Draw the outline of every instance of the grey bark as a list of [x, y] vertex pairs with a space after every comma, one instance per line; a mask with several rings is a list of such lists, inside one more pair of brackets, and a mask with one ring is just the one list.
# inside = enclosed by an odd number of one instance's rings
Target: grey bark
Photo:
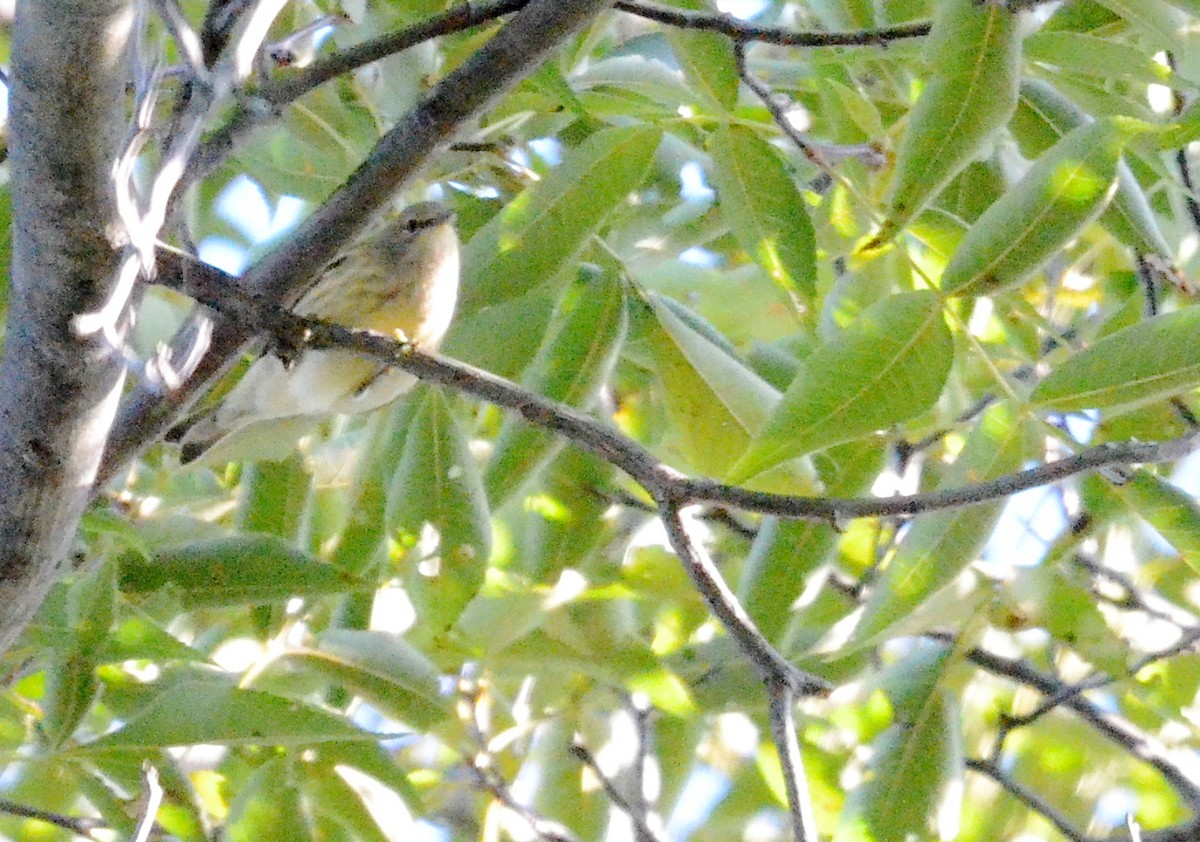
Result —
[[8, 325], [0, 371], [0, 652], [8, 648], [38, 607], [67, 557], [80, 515], [86, 505], [120, 395], [125, 370], [120, 356], [99, 336], [79, 336], [73, 318], [102, 308], [114, 284], [118, 256], [110, 241], [116, 215], [109, 175], [124, 127], [125, 56], [132, 10], [127, 0], [22, 0], [17, 7], [13, 36], [10, 143], [13, 249]]

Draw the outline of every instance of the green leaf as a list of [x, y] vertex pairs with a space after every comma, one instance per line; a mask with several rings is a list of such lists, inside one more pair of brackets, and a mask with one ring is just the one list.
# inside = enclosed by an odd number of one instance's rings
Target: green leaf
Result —
[[694, 89], [700, 92], [711, 106], [730, 112], [737, 104], [739, 80], [731, 42], [727, 37], [713, 32], [668, 28], [666, 37], [686, 77]]
[[989, 295], [1020, 283], [1069, 242], [1104, 210], [1116, 187], [1117, 166], [1129, 132], [1124, 123], [1106, 119], [1075, 128], [1036, 161], [1023, 178], [989, 208], [968, 231], [942, 275], [941, 288], [950, 295]]
[[543, 286], [528, 293], [499, 303], [472, 314], [458, 313], [443, 346], [444, 354], [467, 363], [485, 368], [489, 371], [503, 377], [516, 378], [530, 362], [538, 349], [538, 343], [530, 339], [543, 335], [550, 321], [559, 292], [550, 286]]
[[815, 236], [803, 198], [775, 150], [752, 130], [739, 126], [731, 126], [714, 131], [707, 146], [713, 160], [712, 178], [718, 193], [722, 214], [743, 248], [779, 286], [793, 293], [809, 298], [815, 294], [816, 262]]
[[440, 391], [427, 390], [408, 431], [403, 456], [388, 493], [387, 521], [405, 546], [416, 546], [428, 524], [436, 534], [436, 546], [407, 579], [408, 590], [428, 631], [436, 633], [449, 627], [483, 584], [491, 547], [491, 521], [483, 484], [466, 435], [462, 432], [446, 398]]
[[186, 661], [206, 661], [205, 655], [180, 641], [144, 615], [136, 607], [127, 604], [122, 606], [120, 621], [107, 637], [104, 645], [96, 654], [97, 663], [114, 663], [131, 660]]
[[1090, 577], [1078, 570], [1065, 565], [1046, 571], [1049, 580], [1045, 595], [1043, 616], [1038, 618], [1043, 626], [1056, 640], [1064, 642], [1097, 668], [1113, 676], [1125, 674], [1130, 653], [1126, 645], [1108, 624], [1097, 604]]
[[650, 302], [654, 321], [648, 329], [647, 338], [665, 397], [667, 410], [676, 437], [672, 443], [697, 471], [721, 477], [735, 456], [745, 448], [779, 399], [778, 392], [752, 371], [728, 349], [718, 344], [679, 317], [676, 308], [654, 297]]
[[388, 633], [342, 629], [330, 629], [320, 635], [314, 646], [287, 652], [272, 662], [268, 670], [299, 670], [317, 674], [328, 681], [343, 685], [390, 717], [413, 727], [425, 730], [446, 719], [452, 711], [452, 700], [441, 695], [438, 670], [423, 654], [395, 635]]
[[776, 640], [789, 621], [792, 606], [803, 590], [807, 576], [823, 563], [837, 541], [837, 532], [829, 525], [800, 521], [784, 521], [774, 518], [765, 518], [760, 526], [751, 548], [739, 586], [739, 599], [761, 632], [770, 640]]
[[1016, 15], [998, 4], [982, 4], [969, 0], [940, 0], [927, 46], [933, 74], [909, 116], [908, 126], [900, 142], [887, 201], [887, 218], [867, 248], [877, 247], [891, 239], [939, 193], [963, 168], [976, 158], [997, 131], [1006, 124], [1016, 107], [1021, 55], [1021, 36]]
[[123, 727], [79, 747], [84, 752], [172, 747], [203, 743], [232, 746], [255, 745], [307, 745], [333, 740], [379, 740], [382, 736], [360, 730], [342, 718], [295, 700], [255, 690], [239, 688], [217, 680], [184, 679], [162, 687], [145, 707], [136, 712]]
[[125, 517], [104, 509], [94, 508], [84, 513], [81, 518], [79, 528], [82, 533], [90, 538], [96, 538], [102, 536], [112, 539], [122, 548], [134, 550], [148, 558], [150, 554], [150, 549], [145, 539]]
[[611, 214], [645, 178], [659, 143], [660, 131], [656, 128], [638, 126], [602, 130], [591, 135], [581, 146], [568, 152], [562, 164], [540, 181], [523, 191], [476, 233], [464, 249], [462, 286], [459, 305], [460, 316], [515, 298], [558, 276], [574, 259]]
[[[905, 688], [912, 715], [901, 718], [902, 710], [896, 710], [899, 721], [875, 741], [870, 766], [863, 782], [850, 793], [833, 842], [881, 842], [895, 839], [936, 837], [930, 820], [939, 813], [939, 805], [947, 798], [961, 797], [960, 787], [953, 786], [963, 775], [964, 759], [959, 710], [952, 696], [926, 677], [940, 677], [942, 664], [931, 664], [924, 655], [906, 660], [904, 671], [915, 686]], [[958, 829], [938, 827], [946, 838], [955, 838]]]
[[802, 364], [802, 369], [766, 424], [731, 472], [731, 481], [740, 481], [756, 475], [788, 459], [862, 437], [908, 419], [928, 409], [941, 394], [953, 357], [953, 340], [942, 315], [939, 297], [929, 290], [888, 296], [863, 311], [840, 337], [817, 348]]
[[1191, 307], [1154, 317], [1114, 332], [1067, 359], [1038, 384], [1030, 398], [1032, 404], [1062, 413], [1105, 407], [1133, 406], [1164, 398], [1200, 386], [1200, 357], [1194, 352], [1200, 337], [1200, 308]]
[[71, 737], [96, 698], [98, 691], [95, 669], [96, 661], [91, 655], [76, 651], [55, 656], [46, 673], [46, 684], [42, 705], [43, 715], [38, 724], [39, 741], [45, 749], [52, 751], [57, 750]]
[[[611, 374], [626, 333], [627, 314], [623, 279], [614, 272], [582, 273], [565, 291], [558, 304], [549, 336], [521, 380], [521, 385], [530, 391], [583, 410], [588, 410]], [[489, 498], [496, 507], [531, 474], [547, 463], [561, 447], [561, 439], [525, 421], [507, 416], [496, 439], [482, 479]]]
[[1114, 491], [1130, 509], [1142, 517], [1179, 553], [1181, 558], [1195, 571], [1200, 572], [1200, 506], [1192, 495], [1161, 478], [1144, 470], [1138, 470], [1130, 481], [1114, 486]]
[[[1064, 135], [1091, 119], [1086, 113], [1051, 85], [1042, 80], [1022, 80], [1020, 91], [1020, 103], [1011, 125], [1013, 133], [1026, 157], [1032, 159], [1039, 156], [1056, 143]], [[1123, 243], [1144, 253], [1169, 256], [1174, 253], [1166, 241], [1144, 190], [1127, 164], [1123, 160], [1117, 166], [1117, 192], [1100, 217], [1100, 222], [1112, 235]]]
[[519, 556], [522, 571], [533, 581], [551, 584], [567, 567], [580, 567], [603, 546], [603, 540], [613, 532], [614, 524], [605, 515], [610, 503], [604, 494], [597, 492], [608, 487], [615, 469], [610, 463], [591, 453], [577, 448], [564, 448], [542, 474], [543, 480], [535, 494], [527, 498], [524, 507], [524, 538]]
[[1183, 37], [1190, 23], [1185, 15], [1162, 0], [1095, 0], [1101, 5], [1107, 8], [1150, 37], [1165, 49], [1186, 48], [1188, 42]]
[[187, 609], [207, 606], [269, 603], [283, 601], [291, 597], [337, 593], [369, 587], [367, 583], [296, 548], [277, 536], [247, 534], [160, 550], [148, 561], [127, 552], [120, 560], [119, 585], [125, 594], [144, 594], [168, 587]]
[[868, 777], [850, 794], [833, 842], [877, 842], [902, 838], [933, 838], [931, 821], [943, 799], [956, 795], [948, 784], [961, 777], [964, 766], [958, 707], [948, 692], [936, 691], [929, 699], [917, 722], [890, 727], [875, 743]]
[[243, 470], [241, 485], [242, 493], [239, 510], [240, 531], [275, 535], [285, 539], [294, 539], [299, 531], [309, 497], [311, 479], [303, 460], [294, 452], [280, 461], [264, 460], [248, 464]]
[[223, 835], [232, 842], [290, 842], [312, 838], [312, 833], [294, 777], [293, 761], [287, 757], [273, 757], [258, 767], [234, 800]]
[[349, 834], [350, 838], [363, 842], [390, 842], [400, 832], [417, 833], [411, 814], [398, 812], [392, 804], [386, 816], [380, 815], [379, 819], [384, 820], [390, 833], [385, 834], [363, 797], [331, 766], [323, 764], [305, 763], [299, 769], [302, 775], [299, 786], [313, 813], [331, 822]]
[[[893, 628], [902, 623], [921, 605], [955, 580], [964, 569], [978, 558], [1003, 507], [1003, 501], [924, 514], [905, 534], [896, 552], [873, 587], [851, 641], [852, 649], [870, 645], [886, 637]], [[1023, 428], [1009, 404], [998, 404], [988, 410], [972, 430], [945, 483], [946, 488], [960, 487], [1015, 471], [1021, 467]]]
[[1169, 67], [1158, 63], [1148, 54], [1132, 46], [1095, 35], [1073, 32], [1036, 32], [1024, 42], [1025, 58], [1030, 61], [1041, 62], [1060, 71], [1096, 77], [1108, 82], [1116, 78], [1124, 78], [1145, 84], [1171, 85], [1176, 81]]
[[110, 558], [106, 558], [88, 570], [82, 571], [72, 583], [68, 592], [68, 621], [73, 631], [78, 651], [86, 655], [92, 655], [105, 644], [116, 618], [117, 594], [117, 564]]

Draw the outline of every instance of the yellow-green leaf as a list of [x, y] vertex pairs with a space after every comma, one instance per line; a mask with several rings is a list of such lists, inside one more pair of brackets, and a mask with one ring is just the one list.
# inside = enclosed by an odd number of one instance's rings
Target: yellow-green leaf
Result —
[[1016, 106], [1021, 54], [1021, 36], [1016, 15], [997, 3], [979, 3], [974, 0], [941, 0], [937, 8], [927, 53], [934, 65], [932, 75], [912, 110], [906, 131], [900, 142], [887, 201], [887, 219], [870, 244], [877, 247], [891, 239], [939, 193], [974, 158], [1008, 120]]
[[1154, 317], [1112, 333], [1071, 357], [1052, 371], [1033, 391], [1030, 401], [1044, 408], [1062, 412], [1117, 406], [1134, 406], [1167, 397], [1200, 386], [1200, 356], [1195, 351], [1200, 338], [1200, 308], [1190, 307], [1179, 311]]
[[957, 295], [987, 295], [1020, 283], [1099, 215], [1116, 189], [1117, 166], [1128, 132], [1123, 123], [1106, 119], [1074, 128], [1036, 161], [1023, 178], [995, 202], [971, 227], [943, 272], [941, 284], [945, 293]]
[[836, 339], [817, 348], [803, 363], [800, 371], [760, 433], [732, 471], [732, 481], [740, 481], [756, 475], [786, 460], [858, 438], [909, 419], [932, 406], [942, 392], [953, 356], [953, 340], [942, 315], [940, 299], [928, 290], [892, 295], [871, 305]]
[[741, 246], [780, 287], [809, 298], [815, 291], [816, 261], [815, 235], [802, 196], [775, 150], [752, 130], [738, 125], [715, 131], [707, 146], [713, 160], [712, 178], [717, 190], [723, 215]]

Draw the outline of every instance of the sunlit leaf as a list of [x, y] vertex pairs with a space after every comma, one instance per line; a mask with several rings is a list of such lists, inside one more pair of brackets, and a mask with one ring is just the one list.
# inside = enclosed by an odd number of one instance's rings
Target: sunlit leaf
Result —
[[1200, 386], [1200, 360], [1194, 352], [1195, 343], [1200, 335], [1200, 308], [1188, 308], [1158, 316], [1130, 326], [1104, 337], [1060, 364], [1035, 388], [1030, 400], [1042, 407], [1062, 412], [1117, 406], [1132, 406], [1167, 397]]
[[1021, 52], [1021, 33], [1016, 14], [997, 4], [979, 4], [962, 0], [940, 0], [927, 50], [933, 61], [932, 74], [911, 113], [896, 155], [896, 166], [889, 189], [886, 220], [871, 242], [876, 246], [891, 239], [936, 196], [947, 183], [979, 154], [980, 150], [1008, 120], [1016, 106]]
[[740, 127], [732, 127], [714, 132], [707, 147], [713, 158], [712, 178], [717, 189], [722, 212], [742, 246], [775, 282], [783, 288], [807, 298], [814, 293], [816, 249], [814, 234], [803, 199], [792, 177], [785, 169], [776, 151], [753, 131]]
[[927, 409], [940, 396], [952, 359], [952, 340], [936, 293], [924, 291], [889, 296], [867, 308], [838, 338], [817, 348], [803, 363], [802, 369], [731, 474], [736, 480], [751, 477], [787, 459], [852, 440], [903, 421]]

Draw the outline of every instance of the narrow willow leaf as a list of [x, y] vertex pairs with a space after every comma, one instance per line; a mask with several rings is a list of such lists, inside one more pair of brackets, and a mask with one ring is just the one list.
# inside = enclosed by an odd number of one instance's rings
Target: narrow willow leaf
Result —
[[532, 291], [469, 315], [460, 312], [452, 326], [442, 349], [446, 355], [470, 364], [482, 367], [500, 376], [515, 379], [531, 361], [538, 348], [538, 343], [530, 338], [543, 335], [551, 319], [558, 292], [552, 285], [546, 285]]
[[[919, 606], [955, 580], [966, 567], [976, 560], [982, 550], [1003, 507], [1002, 501], [926, 514], [916, 522], [904, 536], [896, 552], [873, 587], [859, 622], [851, 636], [850, 649], [868, 646], [886, 637], [891, 629], [914, 613]], [[944, 486], [959, 487], [1015, 471], [1021, 467], [1023, 429], [1010, 404], [997, 404], [985, 413], [970, 434]]]
[[[304, 763], [297, 770], [301, 776], [299, 788], [311, 812], [320, 820], [328, 821], [357, 842], [389, 842], [396, 836], [385, 834], [368, 809], [362, 796], [337, 773], [334, 768], [323, 764]], [[406, 831], [412, 833], [416, 832], [411, 816], [391, 810], [388, 816], [390, 830], [394, 833]], [[322, 834], [322, 838], [337, 838]]]
[[436, 545], [421, 561], [420, 569], [411, 571], [406, 584], [423, 622], [432, 634], [444, 630], [452, 624], [483, 583], [491, 547], [490, 515], [480, 473], [466, 436], [460, 428], [446, 398], [440, 391], [428, 390], [409, 429], [402, 459], [388, 492], [387, 521], [404, 545], [415, 546], [429, 525], [436, 537]]
[[75, 651], [55, 656], [52, 663], [47, 667], [44, 696], [42, 702], [42, 717], [37, 726], [39, 741], [44, 749], [54, 751], [61, 747], [71, 736], [97, 696], [98, 688], [95, 670], [97, 665], [94, 657], [79, 651]]
[[1113, 487], [1120, 499], [1151, 526], [1179, 553], [1181, 558], [1195, 571], [1200, 572], [1200, 507], [1194, 497], [1176, 486], [1157, 476], [1143, 470], [1135, 473], [1133, 480]]
[[82, 571], [70, 587], [68, 594], [68, 619], [75, 637], [76, 648], [81, 653], [90, 655], [98, 650], [107, 642], [110, 631], [116, 619], [117, 591], [117, 565], [113, 559], [107, 557], [90, 570]]
[[146, 593], [168, 587], [185, 607], [266, 603], [286, 600], [290, 597], [337, 593], [368, 587], [363, 581], [296, 548], [284, 540], [271, 535], [247, 534], [161, 550], [149, 562], [128, 552], [119, 561], [119, 587], [125, 594]]
[[1060, 71], [1095, 77], [1107, 82], [1119, 77], [1146, 84], [1173, 86], [1178, 83], [1169, 67], [1155, 61], [1150, 54], [1129, 45], [1091, 34], [1063, 31], [1036, 32], [1024, 42], [1025, 60], [1046, 64]]
[[[946, 798], [961, 797], [961, 787], [952, 786], [955, 781], [961, 781], [965, 764], [959, 712], [951, 694], [936, 685], [945, 663], [930, 663], [923, 657], [906, 659], [904, 671], [921, 686], [906, 689], [908, 710], [896, 709], [898, 722], [882, 734], [874, 743], [869, 771], [864, 781], [850, 793], [833, 842], [879, 842], [886, 839], [935, 838], [932, 823], [933, 816], [945, 815], [939, 808]], [[949, 838], [957, 837], [957, 829], [943, 826], [936, 829]]]
[[667, 39], [678, 62], [693, 89], [700, 92], [711, 106], [728, 111], [736, 107], [739, 82], [731, 41], [724, 36], [713, 32], [668, 28]]
[[97, 653], [96, 658], [99, 663], [114, 663], [132, 660], [153, 660], [183, 662], [208, 660], [203, 653], [185, 644], [143, 614], [135, 607], [129, 604], [122, 606], [121, 619], [105, 640], [105, 644]]
[[242, 474], [238, 525], [241, 532], [271, 534], [286, 539], [295, 539], [305, 514], [311, 482], [310, 476], [301, 457], [294, 450], [288, 457], [277, 461], [266, 459], [245, 467]]
[[1129, 23], [1169, 49], [1186, 48], [1188, 42], [1184, 38], [1190, 23], [1185, 15], [1163, 0], [1097, 0], [1098, 3], [1118, 15]]
[[714, 131], [707, 146], [713, 160], [712, 178], [718, 193], [722, 214], [742, 247], [780, 287], [809, 299], [815, 292], [816, 262], [815, 236], [803, 198], [776, 151], [752, 130], [741, 126], [731, 126]]
[[819, 347], [810, 355], [764, 427], [732, 471], [731, 481], [742, 481], [788, 459], [862, 437], [908, 419], [929, 408], [941, 394], [953, 357], [953, 340], [942, 315], [939, 297], [930, 290], [892, 295], [875, 303], [861, 313], [839, 338]]
[[1022, 282], [1101, 213], [1115, 190], [1118, 161], [1129, 134], [1123, 123], [1105, 119], [1073, 129], [1036, 161], [1024, 177], [997, 201], [970, 228], [943, 273], [941, 283], [944, 292], [954, 295], [989, 295]]
[[332, 740], [379, 740], [381, 735], [361, 731], [344, 719], [296, 700], [254, 690], [240, 688], [215, 680], [188, 679], [176, 682], [162, 688], [146, 706], [132, 716], [121, 728], [80, 746], [79, 752], [158, 748], [206, 743], [231, 746], [252, 745], [307, 745]]
[[739, 599], [761, 632], [770, 640], [776, 640], [787, 626], [792, 606], [803, 590], [807, 576], [824, 561], [837, 542], [837, 531], [825, 524], [767, 518], [762, 522], [751, 548], [739, 587]]
[[570, 567], [581, 568], [614, 529], [612, 519], [604, 516], [610, 502], [598, 490], [608, 487], [615, 469], [609, 462], [579, 448], [565, 448], [542, 474], [544, 479], [535, 496], [528, 498], [524, 520], [525, 532], [520, 561], [523, 571], [531, 580], [549, 585], [558, 580], [561, 571]]
[[1118, 406], [1134, 406], [1160, 399], [1200, 386], [1200, 357], [1194, 352], [1200, 339], [1200, 307], [1189, 308], [1151, 318], [1112, 333], [1071, 357], [1052, 371], [1032, 392], [1031, 401], [1042, 408], [1063, 412]]
[[280, 842], [313, 838], [313, 830], [309, 825], [296, 782], [293, 778], [292, 760], [287, 757], [275, 757], [269, 759], [255, 770], [233, 802], [223, 835], [232, 842]]
[[647, 337], [666, 399], [667, 409], [678, 437], [674, 443], [697, 471], [720, 476], [735, 454], [745, 447], [779, 398], [778, 393], [735, 357], [684, 322], [671, 307], [656, 299], [651, 299], [654, 320]]
[[439, 692], [439, 673], [420, 653], [392, 634], [344, 629], [331, 629], [321, 635], [315, 647], [290, 651], [273, 660], [264, 675], [264, 682], [286, 681], [295, 674], [309, 674], [342, 686], [370, 703], [387, 716], [414, 728], [427, 729], [446, 719], [451, 709]]
[[[752, 545], [738, 584], [738, 596], [748, 613], [766, 637], [774, 642], [791, 625], [793, 604], [801, 595], [808, 576], [822, 564], [840, 538], [838, 531], [828, 524], [772, 518], [764, 518]], [[817, 463], [828, 496], [853, 497], [865, 492], [881, 469], [886, 449], [871, 443], [856, 442], [832, 448], [824, 453]]]
[[[1092, 119], [1086, 113], [1047, 82], [1029, 79], [1021, 81], [1020, 102], [1010, 127], [1025, 157], [1032, 159], [1041, 155], [1064, 135]], [[1100, 217], [1100, 223], [1119, 241], [1144, 253], [1168, 256], [1174, 252], [1166, 241], [1144, 191], [1128, 165], [1122, 160], [1117, 166], [1117, 192]]]
[[573, 260], [608, 217], [645, 178], [658, 146], [660, 132], [657, 128], [639, 127], [605, 129], [590, 136], [581, 146], [567, 153], [563, 162], [542, 180], [522, 192], [475, 234], [464, 249], [462, 287], [459, 306], [460, 316], [512, 299], [556, 277]]
[[357, 741], [325, 741], [310, 749], [318, 760], [327, 765], [350, 766], [370, 776], [400, 796], [407, 805], [423, 812], [421, 793], [413, 786], [404, 767], [396, 762], [390, 751], [378, 742]]
[[889, 211], [883, 225], [868, 247], [876, 247], [890, 240], [984, 149], [997, 131], [1007, 123], [1016, 105], [1021, 53], [1021, 37], [1016, 15], [998, 4], [980, 4], [970, 0], [941, 0], [936, 12], [927, 52], [934, 64], [933, 74], [911, 112], [907, 128], [896, 153], [896, 164], [886, 203]]
[[[535, 393], [585, 410], [589, 408], [612, 372], [627, 328], [624, 282], [615, 272], [582, 273], [565, 291], [557, 306], [550, 334], [521, 381], [522, 386]], [[484, 487], [493, 506], [498, 506], [529, 476], [552, 458], [562, 444], [557, 436], [511, 416], [506, 418], [497, 437], [484, 473]]]

